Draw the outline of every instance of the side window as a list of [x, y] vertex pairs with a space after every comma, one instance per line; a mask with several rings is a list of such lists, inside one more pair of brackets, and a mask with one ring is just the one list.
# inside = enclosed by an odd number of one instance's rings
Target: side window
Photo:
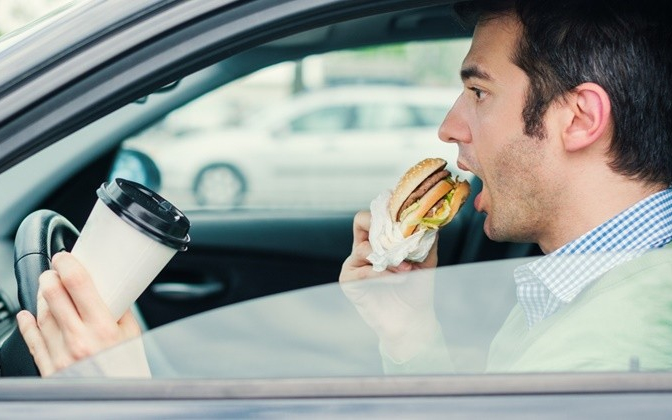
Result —
[[[438, 126], [462, 89], [459, 68], [469, 46], [469, 39], [407, 43], [329, 52], [280, 63], [249, 73], [257, 65], [253, 58], [233, 57], [208, 69], [208, 80], [227, 80], [234, 74], [248, 74], [224, 84], [170, 112], [154, 125], [124, 142], [109, 177], [125, 177], [150, 184], [162, 195], [184, 210], [205, 207], [219, 209], [256, 209], [289, 208], [351, 211], [368, 207], [370, 201], [382, 191], [395, 185], [401, 173], [422, 158], [436, 156], [445, 158], [454, 168], [458, 147], [438, 141]], [[189, 81], [178, 86], [181, 94], [197, 84]]]

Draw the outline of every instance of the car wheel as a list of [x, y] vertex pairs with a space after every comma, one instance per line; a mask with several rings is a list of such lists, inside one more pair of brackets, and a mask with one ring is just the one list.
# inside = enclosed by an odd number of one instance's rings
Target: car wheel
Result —
[[241, 205], [247, 188], [245, 178], [239, 170], [233, 166], [226, 164], [217, 164], [205, 168], [197, 175], [194, 187], [194, 194], [197, 204], [204, 206], [229, 207], [236, 207]]

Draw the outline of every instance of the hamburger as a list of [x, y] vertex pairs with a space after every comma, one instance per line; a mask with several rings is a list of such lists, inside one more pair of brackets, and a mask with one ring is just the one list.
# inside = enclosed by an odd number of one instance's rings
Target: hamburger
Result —
[[388, 208], [391, 219], [399, 225], [402, 234], [405, 238], [422, 229], [438, 229], [449, 223], [455, 216], [470, 194], [470, 184], [466, 181], [459, 181], [457, 177], [453, 179], [450, 172], [446, 168], [446, 161], [440, 158], [427, 158], [410, 168], [401, 178], [393, 191], [389, 201]]

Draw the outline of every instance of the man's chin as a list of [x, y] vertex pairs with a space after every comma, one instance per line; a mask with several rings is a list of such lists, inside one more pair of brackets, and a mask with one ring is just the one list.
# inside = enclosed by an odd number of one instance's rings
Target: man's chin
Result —
[[496, 222], [491, 215], [484, 211], [485, 217], [483, 228], [485, 235], [491, 240], [497, 242], [508, 242], [512, 241], [511, 236], [511, 232], [506, 229], [498, 228]]
[[486, 236], [490, 239], [494, 241], [496, 241], [496, 239], [494, 239], [495, 235], [492, 228], [491, 223], [491, 219], [487, 212], [483, 212], [481, 213], [485, 215], [485, 217], [483, 225], [483, 230]]

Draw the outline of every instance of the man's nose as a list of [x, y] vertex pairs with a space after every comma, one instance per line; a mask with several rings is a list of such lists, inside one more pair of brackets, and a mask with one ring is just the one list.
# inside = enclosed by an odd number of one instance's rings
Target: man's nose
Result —
[[463, 95], [460, 95], [444, 119], [439, 129], [439, 137], [442, 141], [451, 143], [465, 143], [471, 141], [471, 136], [470, 129], [464, 114], [463, 99]]

